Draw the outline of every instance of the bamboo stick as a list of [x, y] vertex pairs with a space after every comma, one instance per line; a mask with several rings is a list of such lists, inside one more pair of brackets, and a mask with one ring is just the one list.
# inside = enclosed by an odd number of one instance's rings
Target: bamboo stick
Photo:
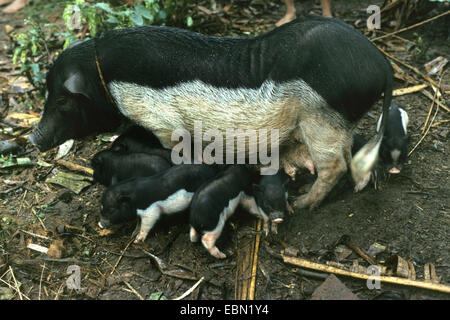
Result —
[[301, 258], [291, 257], [282, 255], [284, 263], [286, 263], [301, 267], [320, 271], [330, 273], [366, 280], [370, 278], [382, 282], [403, 285], [410, 286], [442, 292], [446, 293], [450, 293], [450, 286], [442, 284], [438, 284], [430, 282], [426, 282], [420, 281], [389, 276], [377, 276], [357, 273], [341, 269], [334, 267], [312, 262], [306, 260]]

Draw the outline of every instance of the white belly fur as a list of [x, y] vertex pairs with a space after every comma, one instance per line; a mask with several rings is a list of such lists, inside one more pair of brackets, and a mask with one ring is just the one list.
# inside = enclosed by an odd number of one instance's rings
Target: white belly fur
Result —
[[211, 129], [221, 131], [224, 136], [227, 129], [257, 130], [262, 129], [279, 129], [280, 145], [289, 138], [293, 129], [298, 128], [299, 122], [299, 114], [305, 114], [308, 110], [328, 106], [322, 97], [318, 94], [302, 80], [298, 80], [277, 84], [272, 81], [265, 81], [259, 89], [239, 88], [235, 89], [225, 88], [218, 88], [196, 80], [161, 89], [155, 89], [131, 83], [114, 81], [110, 83], [109, 87], [121, 113], [130, 120], [151, 130], [161, 140], [165, 147], [171, 147], [179, 141], [170, 144], [171, 133], [176, 129], [185, 129], [193, 133], [194, 121], [201, 121], [203, 132]]

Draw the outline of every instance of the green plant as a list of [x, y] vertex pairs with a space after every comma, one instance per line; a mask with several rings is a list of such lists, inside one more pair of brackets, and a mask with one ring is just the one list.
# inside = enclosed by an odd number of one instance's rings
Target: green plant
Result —
[[186, 25], [189, 27], [193, 25], [192, 17], [188, 15], [188, 6], [194, 1], [166, 0], [144, 0], [132, 7], [125, 5], [111, 7], [107, 2], [89, 3], [83, 0], [75, 0], [77, 1], [67, 3], [63, 14], [63, 18], [66, 28], [72, 32], [88, 28], [90, 36], [94, 36], [99, 32], [105, 31], [111, 29], [156, 24], [160, 25], [168, 23], [178, 25], [184, 20]]
[[11, 36], [16, 48], [15, 47], [12, 59], [14, 64], [20, 63], [21, 73], [26, 76], [29, 82], [43, 94], [43, 88], [45, 77], [45, 72], [51, 63], [52, 52], [57, 51], [61, 47], [57, 42], [69, 42], [77, 39], [70, 33], [66, 32], [58, 25], [54, 23], [42, 23], [39, 18], [34, 17], [24, 20], [24, 29], [13, 32]]
[[74, 41], [95, 36], [99, 32], [119, 28], [155, 24], [162, 25], [167, 24], [191, 27], [194, 19], [188, 14], [188, 7], [195, 2], [191, 0], [141, 0], [135, 6], [121, 5], [113, 7], [105, 2], [92, 3], [80, 0], [65, 2], [63, 14], [64, 26], [54, 23], [44, 23], [44, 18], [34, 16], [24, 21], [24, 29], [12, 32], [12, 40], [15, 45], [13, 56], [13, 64], [20, 64], [21, 72], [39, 92], [43, 97], [45, 90], [45, 73], [48, 69], [55, 55], [66, 48]]

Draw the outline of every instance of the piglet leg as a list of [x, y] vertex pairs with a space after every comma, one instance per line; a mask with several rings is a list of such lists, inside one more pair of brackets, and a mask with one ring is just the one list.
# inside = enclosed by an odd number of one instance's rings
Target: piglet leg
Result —
[[158, 206], [156, 206], [146, 211], [142, 210], [142, 211], [138, 210], [138, 214], [141, 218], [141, 224], [139, 233], [136, 238], [134, 242], [134, 243], [143, 242], [146, 238], [148, 234], [154, 226], [159, 219], [161, 215], [161, 208]]
[[218, 249], [215, 245], [215, 243], [217, 239], [220, 234], [220, 232], [211, 233], [209, 232], [203, 235], [201, 241], [203, 245], [208, 251], [211, 255], [215, 257], [215, 258], [222, 259], [226, 258], [226, 255]]
[[263, 219], [264, 222], [263, 227], [266, 237], [269, 233], [270, 229], [269, 221], [269, 217], [263, 213], [259, 209], [256, 202], [254, 197], [245, 195], [241, 198], [240, 203], [248, 212], [257, 217]]
[[198, 242], [200, 239], [199, 233], [192, 227], [190, 229], [190, 241], [193, 242]]

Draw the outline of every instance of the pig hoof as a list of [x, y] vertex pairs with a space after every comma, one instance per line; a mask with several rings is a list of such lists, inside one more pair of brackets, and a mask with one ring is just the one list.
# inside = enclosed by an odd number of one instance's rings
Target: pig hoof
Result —
[[225, 259], [226, 257], [226, 255], [220, 251], [217, 247], [215, 247], [209, 250], [209, 251], [211, 255], [218, 259]]
[[274, 234], [278, 234], [277, 229], [277, 223], [272, 223], [271, 230], [272, 233]]
[[290, 206], [287, 202], [286, 206], [287, 212], [292, 215], [293, 213], [294, 215], [294, 210], [291, 205]]
[[200, 237], [198, 233], [195, 229], [191, 227], [190, 232], [190, 241], [193, 242], [198, 242], [200, 239]]
[[269, 223], [268, 221], [264, 221], [263, 228], [265, 236], [269, 236], [268, 235], [270, 231]]
[[146, 235], [141, 233], [136, 237], [136, 238], [134, 242], [135, 243], [144, 242], [145, 238], [146, 240]]

